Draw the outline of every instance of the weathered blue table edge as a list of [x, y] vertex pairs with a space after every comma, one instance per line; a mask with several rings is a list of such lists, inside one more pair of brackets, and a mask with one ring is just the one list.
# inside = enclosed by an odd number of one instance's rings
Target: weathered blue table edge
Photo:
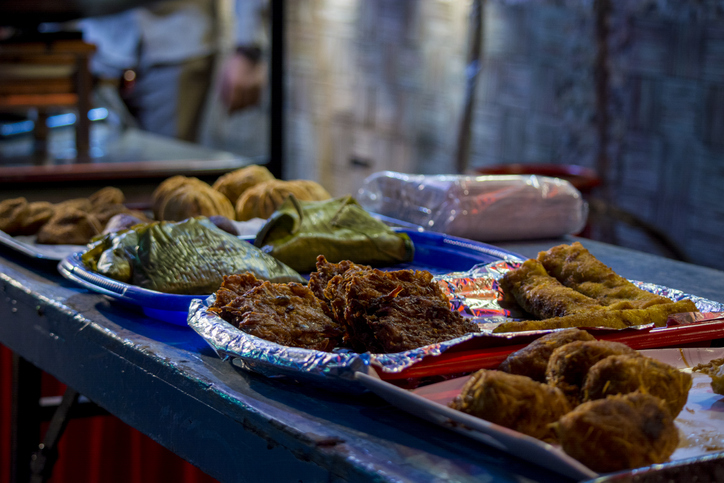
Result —
[[[246, 373], [217, 358], [203, 340], [191, 330], [151, 320], [134, 310], [72, 285], [47, 266], [36, 266], [21, 256], [0, 251], [0, 343], [83, 394], [91, 400], [222, 482], [281, 481], [441, 481], [562, 481], [560, 476], [411, 416], [368, 394], [355, 396]], [[625, 277], [664, 285], [724, 303], [724, 272], [687, 264], [582, 239], [591, 252]], [[502, 248], [528, 256], [571, 239], [498, 244]]]

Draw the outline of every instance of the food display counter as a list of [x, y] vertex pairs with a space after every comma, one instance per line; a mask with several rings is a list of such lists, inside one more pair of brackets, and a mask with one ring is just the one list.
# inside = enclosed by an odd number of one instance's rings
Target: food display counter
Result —
[[[249, 481], [483, 481], [534, 482], [566, 481], [561, 475], [408, 414], [371, 393], [354, 394], [283, 378], [271, 378], [244, 371], [218, 357], [205, 341], [192, 329], [148, 318], [138, 308], [126, 306], [103, 295], [86, 290], [59, 275], [53, 262], [32, 259], [5, 246], [0, 251], [0, 342], [26, 360], [54, 376], [111, 413], [222, 482]], [[587, 240], [581, 240], [596, 257], [625, 277], [662, 285], [724, 303], [724, 272], [687, 264]], [[527, 257], [573, 238], [498, 244], [501, 248]]]

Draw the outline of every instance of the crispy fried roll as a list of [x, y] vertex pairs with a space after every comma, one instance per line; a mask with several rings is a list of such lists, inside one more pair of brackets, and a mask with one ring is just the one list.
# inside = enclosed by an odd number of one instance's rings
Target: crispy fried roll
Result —
[[682, 372], [667, 364], [647, 357], [624, 355], [608, 357], [598, 362], [591, 367], [586, 377], [582, 390], [583, 401], [602, 399], [610, 395], [625, 394], [639, 390], [657, 397], [665, 401], [672, 417], [676, 418], [687, 402], [688, 394], [692, 384], [692, 378], [690, 374]]
[[603, 305], [611, 305], [624, 301], [628, 301], [636, 308], [645, 308], [652, 305], [670, 303], [671, 299], [650, 293], [637, 287], [626, 279], [617, 274], [609, 267], [598, 260], [577, 241], [572, 244], [556, 246], [547, 251], [539, 253], [537, 258], [542, 264], [550, 275], [559, 280], [562, 284], [599, 301]]
[[573, 328], [547, 334], [534, 341], [527, 346], [509, 355], [501, 364], [498, 369], [508, 373], [527, 376], [539, 382], [545, 382], [548, 362], [554, 350], [570, 342], [579, 341], [595, 340], [595, 338], [586, 331]]
[[537, 438], [550, 441], [555, 440], [555, 432], [551, 425], [571, 409], [562, 392], [556, 388], [537, 382], [525, 376], [509, 374], [498, 371], [482, 369], [472, 375], [459, 394], [450, 404], [452, 408]]
[[640, 325], [653, 324], [658, 327], [665, 326], [669, 315], [677, 313], [697, 311], [695, 304], [689, 298], [676, 302], [672, 302], [650, 306], [644, 309], [612, 310], [604, 310], [578, 313], [566, 316], [541, 320], [513, 321], [501, 323], [494, 329], [495, 333], [554, 329], [575, 327], [584, 328], [590, 328], [601, 327], [619, 329]]
[[666, 462], [678, 446], [679, 438], [677, 429], [664, 401], [651, 395], [636, 392], [626, 395], [610, 396], [605, 399], [587, 402], [562, 417], [556, 425], [559, 441], [564, 451], [593, 470], [600, 472], [612, 472]]
[[577, 341], [564, 345], [553, 351], [547, 367], [546, 378], [548, 384], [560, 388], [574, 406], [580, 401], [580, 390], [589, 371], [593, 365], [609, 356], [625, 354], [638, 357], [638, 352], [621, 343], [599, 340], [594, 341]]
[[571, 288], [565, 286], [548, 274], [542, 264], [536, 260], [528, 259], [519, 268], [507, 272], [500, 280], [501, 287], [506, 294], [511, 294], [518, 304], [526, 311], [540, 319], [556, 317], [598, 309], [603, 309], [602, 305], [594, 299], [580, 293]]

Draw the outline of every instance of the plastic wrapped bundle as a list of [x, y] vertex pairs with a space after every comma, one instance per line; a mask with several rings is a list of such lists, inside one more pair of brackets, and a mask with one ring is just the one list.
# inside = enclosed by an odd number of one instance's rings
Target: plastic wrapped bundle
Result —
[[456, 175], [414, 175], [385, 171], [373, 174], [365, 180], [356, 198], [366, 210], [420, 226], [428, 230], [481, 241], [517, 240], [556, 237], [579, 232], [586, 223], [588, 208], [579, 191], [569, 182], [563, 179], [530, 175], [488, 175], [478, 176]]

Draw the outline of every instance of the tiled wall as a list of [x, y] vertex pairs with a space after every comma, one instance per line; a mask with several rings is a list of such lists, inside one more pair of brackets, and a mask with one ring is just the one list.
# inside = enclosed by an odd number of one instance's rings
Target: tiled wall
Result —
[[[454, 173], [457, 131], [464, 97], [469, 2], [450, 0], [297, 0], [288, 2], [288, 137], [286, 177], [317, 178], [335, 194], [355, 192], [362, 180], [372, 172], [384, 169], [421, 173]], [[613, 199], [621, 206], [670, 236], [693, 262], [724, 269], [724, 211], [720, 193], [724, 178], [724, 23], [722, 1], [613, 0], [608, 43], [611, 96], [608, 103], [610, 142], [607, 149], [611, 169], [602, 175], [614, 185]], [[598, 142], [594, 67], [597, 53], [594, 2], [569, 0], [519, 1], [487, 0], [484, 15], [484, 59], [473, 112], [470, 169], [499, 163], [560, 163], [595, 167]], [[642, 230], [617, 223], [614, 242], [654, 253], [663, 253]]]

